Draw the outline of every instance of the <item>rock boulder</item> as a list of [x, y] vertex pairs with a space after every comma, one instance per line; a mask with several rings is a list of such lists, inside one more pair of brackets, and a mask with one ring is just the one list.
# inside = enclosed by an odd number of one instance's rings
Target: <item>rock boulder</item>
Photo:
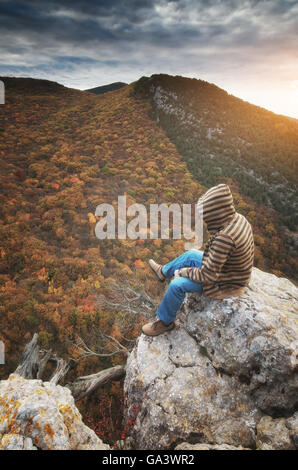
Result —
[[174, 448], [185, 441], [191, 444], [222, 445], [249, 448], [256, 448], [257, 426], [261, 418], [266, 415], [276, 418], [290, 418], [297, 408], [298, 385], [297, 380], [297, 359], [298, 319], [297, 310], [298, 290], [290, 281], [254, 268], [249, 286], [240, 298], [234, 297], [223, 300], [215, 300], [199, 294], [188, 295], [177, 317], [175, 330], [153, 338], [141, 334], [127, 362], [126, 375], [124, 386], [127, 405], [127, 421], [135, 422], [131, 435], [132, 445], [138, 449], [161, 449]]
[[39, 380], [27, 380], [14, 373], [6, 380], [0, 381], [0, 450], [33, 450], [37, 449], [48, 450], [105, 450], [110, 448], [104, 444], [91, 429], [82, 422], [81, 416], [75, 405], [74, 400], [68, 388]]

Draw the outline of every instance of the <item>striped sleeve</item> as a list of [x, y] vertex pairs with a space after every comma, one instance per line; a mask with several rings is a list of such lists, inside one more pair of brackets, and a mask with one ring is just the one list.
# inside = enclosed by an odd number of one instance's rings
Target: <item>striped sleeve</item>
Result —
[[181, 273], [183, 277], [187, 277], [192, 280], [196, 282], [205, 283], [203, 282], [212, 283], [217, 282], [223, 267], [229, 257], [231, 252], [235, 246], [233, 239], [229, 235], [225, 234], [219, 234], [214, 240], [211, 245], [209, 251], [207, 259], [200, 268], [194, 267], [189, 267], [181, 269]]

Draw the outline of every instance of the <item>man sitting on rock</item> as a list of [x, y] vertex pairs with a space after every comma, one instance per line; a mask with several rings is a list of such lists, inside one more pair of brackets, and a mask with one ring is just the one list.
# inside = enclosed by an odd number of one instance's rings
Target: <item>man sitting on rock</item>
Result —
[[252, 228], [250, 224], [242, 214], [236, 212], [233, 202], [233, 198], [229, 186], [224, 183], [211, 188], [199, 199], [198, 203], [203, 203], [203, 219], [211, 236], [204, 250], [190, 249], [175, 259], [163, 266], [150, 259], [148, 264], [160, 282], [164, 282], [166, 278], [173, 279], [170, 283], [162, 301], [158, 308], [156, 320], [143, 326], [142, 330], [145, 335], [154, 336], [172, 330], [175, 326], [174, 320], [187, 292], [198, 292], [203, 293], [207, 296], [216, 299], [221, 299], [233, 296], [240, 296], [249, 282], [252, 270], [254, 257], [254, 242]]

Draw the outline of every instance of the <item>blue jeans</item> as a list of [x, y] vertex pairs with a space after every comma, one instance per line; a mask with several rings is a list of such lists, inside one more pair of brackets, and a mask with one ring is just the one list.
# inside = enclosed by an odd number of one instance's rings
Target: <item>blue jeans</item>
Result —
[[[157, 311], [157, 315], [164, 323], [168, 324], [175, 320], [177, 312], [182, 304], [184, 300], [186, 292], [203, 292], [203, 288], [201, 283], [192, 281], [188, 278], [182, 277], [175, 277], [170, 283], [161, 303], [160, 304]], [[172, 278], [174, 275], [174, 271], [183, 267], [202, 267], [203, 252], [196, 249], [192, 249], [187, 251], [162, 267], [162, 272], [166, 278]]]

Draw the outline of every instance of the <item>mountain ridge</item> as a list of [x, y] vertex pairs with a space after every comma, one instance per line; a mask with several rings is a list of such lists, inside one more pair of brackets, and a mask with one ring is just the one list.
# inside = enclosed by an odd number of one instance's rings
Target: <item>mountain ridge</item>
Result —
[[[293, 230], [297, 230], [298, 216], [298, 195], [296, 187], [296, 180], [298, 157], [298, 129], [295, 122], [286, 117], [247, 102], [230, 94], [213, 84], [200, 80], [162, 74], [142, 78], [134, 85], [134, 93], [151, 100], [152, 110], [151, 117], [156, 120], [165, 131], [170, 139], [177, 147], [195, 178], [202, 184], [209, 186], [216, 184], [222, 175], [236, 179], [242, 191], [256, 200], [276, 209], [280, 212], [283, 223]], [[210, 169], [214, 170], [210, 176]]]
[[102, 94], [119, 89], [125, 86], [127, 86], [127, 83], [121, 82], [113, 82], [113, 83], [102, 86], [95, 87], [88, 89], [84, 90], [84, 91], [96, 94]]

